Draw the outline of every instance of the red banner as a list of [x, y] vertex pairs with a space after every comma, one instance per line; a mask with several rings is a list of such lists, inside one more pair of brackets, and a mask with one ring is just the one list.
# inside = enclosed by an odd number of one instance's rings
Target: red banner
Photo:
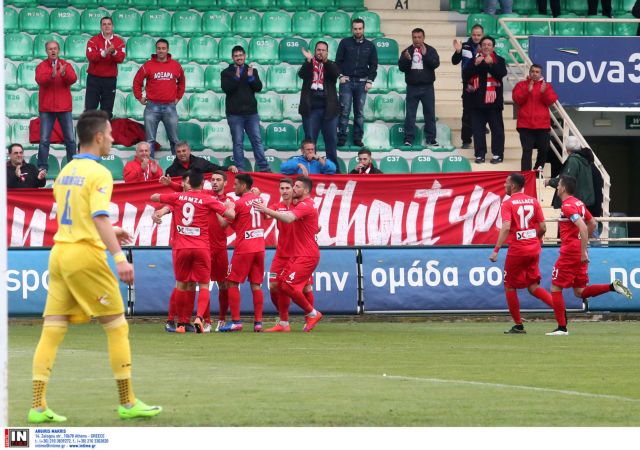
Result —
[[[504, 194], [504, 181], [509, 172], [474, 172], [466, 173], [352, 176], [348, 175], [314, 176], [313, 196], [319, 212], [321, 229], [317, 239], [321, 246], [451, 245], [480, 244], [492, 244], [496, 242], [500, 220], [500, 204]], [[170, 191], [156, 182], [115, 184], [110, 211], [111, 223], [121, 226], [132, 235], [136, 246], [168, 246], [170, 221], [167, 216], [161, 225], [152, 223], [152, 213], [159, 205], [148, 201], [152, 193]], [[19, 189], [8, 191], [8, 245], [12, 247], [36, 247], [53, 245], [53, 236], [57, 228], [56, 216], [57, 212], [51, 189]], [[270, 204], [279, 199], [278, 186], [281, 175], [254, 173], [254, 185], [261, 190], [263, 199]], [[526, 194], [536, 196], [535, 172], [526, 172]], [[267, 245], [274, 245], [276, 240], [275, 226], [271, 220], [265, 226]], [[232, 192], [233, 177], [229, 178], [227, 188]], [[232, 246], [235, 235], [230, 235], [228, 241]]]

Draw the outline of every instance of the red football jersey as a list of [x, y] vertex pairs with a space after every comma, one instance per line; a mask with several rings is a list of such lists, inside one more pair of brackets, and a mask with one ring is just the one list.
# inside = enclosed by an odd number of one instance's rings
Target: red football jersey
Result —
[[263, 228], [264, 222], [263, 214], [253, 208], [253, 201], [260, 198], [251, 192], [247, 192], [235, 201], [235, 218], [231, 225], [236, 233], [236, 241], [234, 251], [237, 254], [260, 252], [265, 251], [264, 230]]
[[[289, 248], [291, 239], [291, 235], [293, 228], [293, 224], [289, 224], [282, 221], [276, 220], [276, 223], [279, 234], [278, 235], [276, 250], [276, 255], [280, 257], [288, 258], [290, 253]], [[285, 212], [290, 211], [292, 205], [287, 205], [283, 202], [279, 202], [270, 206], [270, 209], [280, 212]]]
[[318, 231], [318, 222], [319, 216], [314, 204], [313, 198], [309, 197], [299, 202], [291, 208], [290, 212], [294, 214], [297, 220], [293, 223], [293, 227], [291, 234], [290, 244], [288, 248], [291, 257], [304, 256], [315, 257], [319, 257], [320, 254], [316, 238]]
[[203, 191], [189, 191], [181, 193], [161, 194], [160, 201], [174, 206], [174, 221], [175, 225], [173, 237], [173, 247], [178, 249], [187, 248], [204, 248], [209, 249], [209, 221], [210, 211], [220, 214], [223, 214], [226, 208], [222, 203], [212, 197], [207, 193]]
[[[217, 214], [209, 214], [209, 228], [210, 248], [212, 252], [216, 251], [227, 248], [227, 236], [226, 229], [221, 226]], [[212, 197], [223, 203], [225, 202], [227, 198], [226, 194], [218, 195], [212, 191], [205, 191], [212, 195]]]
[[503, 202], [501, 208], [501, 217], [503, 222], [510, 222], [509, 236], [507, 240], [509, 247], [508, 251], [511, 256], [522, 256], [541, 253], [541, 246], [537, 234], [540, 223], [544, 222], [544, 216], [540, 205], [537, 199], [520, 192], [514, 194], [508, 199]]
[[566, 255], [575, 255], [580, 256], [581, 250], [579, 231], [575, 223], [579, 219], [583, 219], [586, 225], [593, 217], [584, 204], [584, 203], [575, 197], [571, 196], [562, 201], [559, 223], [560, 235], [561, 242], [560, 253]]

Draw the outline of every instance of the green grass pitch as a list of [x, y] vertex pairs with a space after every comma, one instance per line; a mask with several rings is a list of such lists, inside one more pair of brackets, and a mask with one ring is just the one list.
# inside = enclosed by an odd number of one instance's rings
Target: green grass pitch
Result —
[[[106, 339], [99, 324], [71, 326], [59, 352], [47, 394], [49, 406], [69, 419], [67, 426], [505, 426], [640, 426], [640, 385], [638, 381], [640, 329], [637, 322], [571, 322], [569, 337], [550, 337], [543, 334], [555, 328], [552, 322], [528, 322], [526, 335], [503, 335], [509, 323], [437, 322], [413, 318], [410, 322], [387, 321], [325, 320], [310, 334], [301, 333], [301, 318], [296, 318], [293, 332], [286, 334], [255, 334], [247, 330], [235, 334], [179, 335], [165, 333], [161, 323], [132, 323], [131, 328], [135, 393], [147, 403], [163, 405], [165, 412], [153, 419], [125, 423], [116, 417], [117, 396], [107, 357]], [[31, 360], [41, 330], [38, 323], [11, 323], [9, 330], [9, 417], [11, 426], [25, 426], [31, 397]]]

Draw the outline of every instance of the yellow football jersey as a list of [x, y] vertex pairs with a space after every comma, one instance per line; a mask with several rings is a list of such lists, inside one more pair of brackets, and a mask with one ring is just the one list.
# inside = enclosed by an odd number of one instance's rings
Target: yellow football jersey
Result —
[[54, 242], [68, 243], [83, 242], [89, 243], [104, 250], [106, 248], [98, 233], [92, 218], [99, 215], [108, 215], [113, 187], [113, 180], [110, 171], [100, 164], [100, 157], [90, 154], [77, 154], [61, 171], [55, 181], [53, 189], [54, 197], [57, 204], [57, 212], [58, 230], [54, 236]]

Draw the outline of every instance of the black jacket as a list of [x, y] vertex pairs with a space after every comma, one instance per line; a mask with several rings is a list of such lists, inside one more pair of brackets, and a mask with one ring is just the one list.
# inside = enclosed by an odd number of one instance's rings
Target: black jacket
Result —
[[[503, 109], [504, 102], [503, 97], [503, 85], [502, 80], [507, 74], [505, 59], [496, 54], [497, 62], [490, 65], [483, 61], [477, 67], [472, 60], [463, 70], [463, 80], [467, 85], [475, 74], [479, 75], [479, 86], [477, 91], [467, 93], [468, 104], [470, 108], [493, 109]], [[486, 83], [489, 72], [499, 84], [496, 88], [496, 100], [492, 103], [485, 103]]]
[[7, 162], [6, 174], [7, 180], [7, 188], [37, 188], [44, 187], [46, 183], [46, 179], [39, 180], [38, 177], [39, 170], [34, 165], [24, 162], [21, 167], [22, 178], [16, 177], [15, 167], [9, 162]]
[[350, 174], [364, 175], [373, 174], [383, 174], [383, 172], [379, 169], [373, 166], [372, 166], [369, 172], [369, 173], [364, 172], [360, 172], [356, 169], [353, 169], [353, 170], [348, 173]]
[[411, 70], [412, 60], [407, 59], [404, 55], [404, 51], [408, 51], [412, 57], [414, 49], [413, 45], [409, 47], [402, 52], [398, 61], [398, 64], [400, 71], [404, 72], [406, 84], [415, 86], [426, 85], [432, 85], [436, 79], [435, 74], [435, 70], [440, 64], [439, 56], [435, 48], [425, 44], [427, 51], [425, 55], [423, 55], [423, 70]]
[[358, 43], [352, 36], [341, 40], [339, 44], [336, 56], [336, 62], [340, 70], [340, 75], [347, 76], [353, 79], [364, 79], [373, 82], [377, 75], [378, 61], [377, 50], [372, 41], [365, 39]]
[[248, 115], [257, 114], [257, 101], [254, 94], [261, 91], [263, 86], [256, 69], [253, 72], [253, 79], [249, 81], [248, 74], [248, 67], [245, 63], [243, 67], [243, 71], [239, 79], [236, 78], [236, 64], [230, 64], [229, 67], [221, 72], [221, 86], [226, 95], [226, 115]]
[[[631, 12], [634, 17], [639, 18], [640, 18], [640, 0], [636, 0], [636, 2], [633, 7]], [[640, 23], [638, 26], [637, 35], [640, 36]]]
[[[335, 117], [340, 113], [338, 99], [336, 89], [336, 83], [339, 76], [339, 67], [334, 61], [328, 61], [323, 64], [324, 72], [325, 110], [325, 118], [330, 119]], [[300, 98], [299, 109], [300, 116], [308, 116], [312, 108], [312, 93], [311, 86], [313, 79], [313, 63], [305, 61], [299, 70], [298, 75], [303, 81]]]
[[189, 170], [195, 169], [202, 173], [209, 173], [220, 170], [227, 171], [228, 168], [215, 164], [203, 158], [195, 156], [192, 154], [189, 161], [189, 167], [185, 168], [179, 160], [175, 158], [172, 164], [167, 169], [165, 173], [166, 176], [173, 177], [181, 176]]

